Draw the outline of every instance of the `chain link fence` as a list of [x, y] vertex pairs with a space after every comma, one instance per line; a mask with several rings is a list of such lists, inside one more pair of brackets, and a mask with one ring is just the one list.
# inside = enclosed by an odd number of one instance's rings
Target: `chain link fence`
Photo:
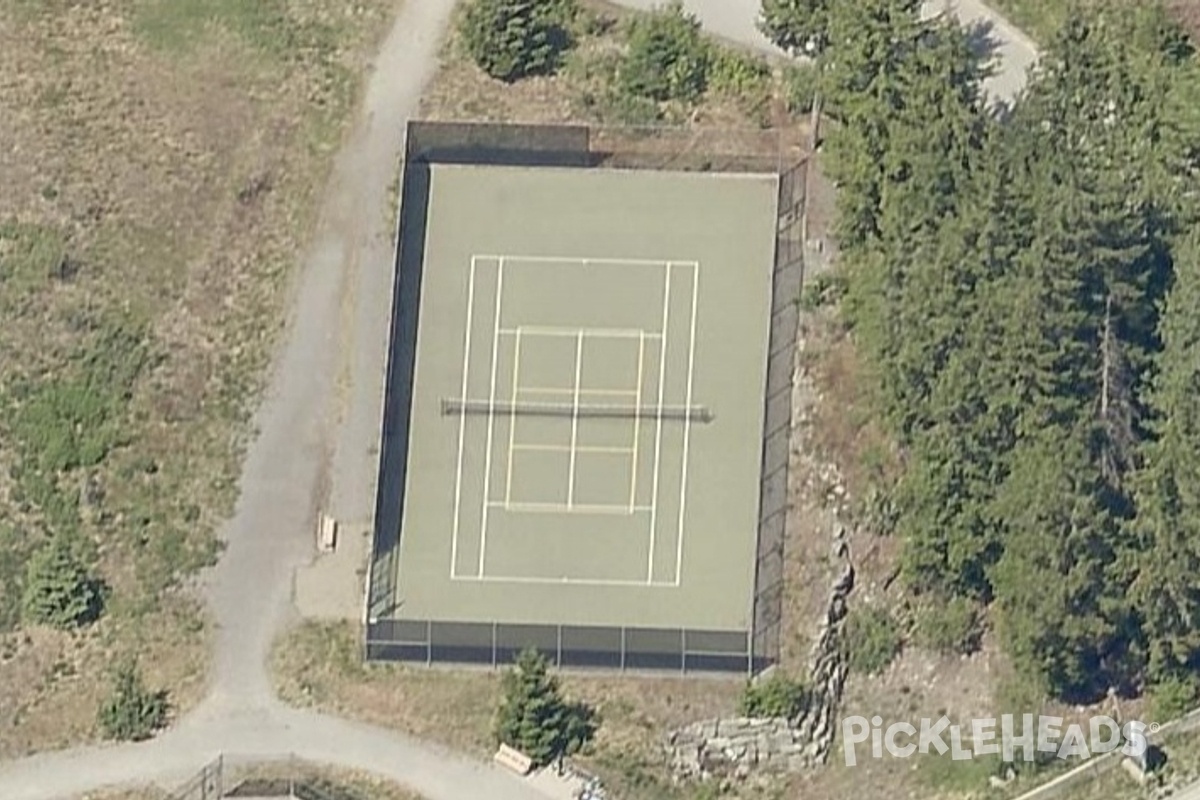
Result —
[[[375, 523], [364, 608], [364, 656], [367, 660], [444, 661], [505, 664], [523, 647], [536, 647], [561, 666], [691, 671], [754, 671], [778, 660], [783, 577], [783, 545], [791, 407], [791, 387], [803, 267], [806, 167], [804, 146], [778, 130], [427, 122], [413, 121], [407, 129], [398, 231], [396, 276]], [[425, 229], [432, 163], [754, 173], [778, 175], [779, 195], [762, 462], [753, 631], [694, 631], [604, 627], [442, 622], [399, 618], [395, 604], [400, 531], [402, 520]]]
[[169, 794], [169, 800], [223, 800], [227, 798], [294, 798], [298, 800], [381, 800], [377, 794], [367, 792], [329, 775], [328, 771], [292, 755], [260, 756], [239, 756], [221, 755], [201, 768], [188, 782]]

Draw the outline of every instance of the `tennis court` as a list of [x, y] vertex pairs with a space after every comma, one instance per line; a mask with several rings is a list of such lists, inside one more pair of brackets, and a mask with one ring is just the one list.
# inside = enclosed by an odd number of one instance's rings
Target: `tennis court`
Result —
[[712, 421], [702, 408], [692, 406], [699, 263], [480, 255], [470, 259], [461, 397], [443, 400], [443, 411], [459, 418], [451, 567], [452, 579], [467, 580], [679, 586], [684, 546], [688, 453], [693, 425]]
[[580, 650], [624, 650], [631, 632], [691, 632], [694, 649], [708, 640], [720, 652], [745, 653], [752, 620], [778, 178], [773, 175], [684, 173], [438, 163], [430, 166], [404, 488], [390, 629], [399, 641], [420, 642], [447, 652], [504, 651], [506, 635], [510, 651], [526, 643], [554, 648], [545, 631], [574, 631]]

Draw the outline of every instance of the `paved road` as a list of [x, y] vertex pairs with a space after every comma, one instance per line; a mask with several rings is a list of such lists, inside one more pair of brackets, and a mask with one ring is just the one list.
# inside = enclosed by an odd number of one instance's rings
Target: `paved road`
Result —
[[984, 83], [984, 89], [992, 100], [1007, 104], [1011, 103], [1024, 86], [1028, 71], [1036, 62], [1037, 50], [1033, 41], [993, 10], [978, 0], [930, 0], [923, 6], [926, 14], [948, 13], [958, 18], [961, 23], [967, 26], [978, 26], [988, 34], [995, 71]]
[[[367, 88], [364, 111], [336, 162], [317, 233], [297, 281], [288, 336], [274, 366], [267, 395], [255, 420], [259, 434], [248, 451], [241, 483], [241, 499], [223, 535], [228, 547], [206, 586], [218, 627], [213, 685], [203, 705], [163, 736], [144, 744], [67, 750], [0, 764], [0, 798], [7, 800], [51, 800], [118, 783], [183, 780], [219, 751], [268, 755], [291, 752], [308, 759], [365, 769], [407, 784], [430, 800], [532, 800], [538, 796], [515, 777], [393, 732], [282, 706], [272, 695], [266, 661], [271, 642], [295, 611], [290, 601], [294, 569], [312, 556], [314, 512], [323, 504], [343, 519], [364, 520], [371, 517], [387, 323], [390, 310], [392, 222], [385, 207], [401, 149], [404, 121], [415, 112], [422, 87], [436, 65], [436, 55], [454, 0], [408, 0], [383, 46]], [[712, 33], [756, 47], [771, 48], [754, 27], [759, 0], [686, 0]], [[994, 22], [1003, 69], [988, 87], [1003, 100], [1018, 90], [1035, 53], [1030, 43], [1001, 22]], [[976, 0], [953, 0], [957, 14], [969, 21], [993, 18]], [[626, 0], [626, 6], [649, 7], [653, 0]]]
[[[994, 41], [993, 53], [997, 69], [996, 73], [985, 82], [985, 91], [995, 100], [1009, 104], [1024, 85], [1027, 70], [1036, 61], [1036, 48], [1032, 41], [994, 11], [978, 0], [927, 0], [923, 12], [929, 16], [941, 13], [951, 13], [965, 25], [981, 25]], [[708, 30], [724, 38], [771, 52], [780, 52], [755, 28], [760, 0], [684, 0], [685, 8], [698, 16]], [[662, 5], [661, 0], [619, 0], [623, 6], [646, 9]]]

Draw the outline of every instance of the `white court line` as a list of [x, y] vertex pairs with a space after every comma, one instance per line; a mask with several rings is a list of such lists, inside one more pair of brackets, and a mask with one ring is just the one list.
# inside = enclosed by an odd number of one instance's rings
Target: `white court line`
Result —
[[[515, 430], [517, 426], [517, 420], [515, 416], [509, 421], [510, 434], [505, 485], [505, 508], [511, 502], [511, 494], [514, 444], [515, 440]], [[521, 348], [521, 332], [518, 326], [514, 349], [514, 361], [513, 376], [511, 388], [511, 403], [515, 406], [517, 402]]]
[[[684, 535], [684, 521], [686, 506], [686, 491], [689, 472], [688, 458], [690, 437], [691, 419], [687, 418], [684, 422], [682, 457], [682, 470], [679, 507], [679, 520], [675, 574], [675, 586], [679, 585], [681, 581]], [[699, 262], [692, 262], [693, 270], [693, 290], [692, 294], [690, 339], [688, 355], [688, 373], [685, 406], [691, 408], [693, 388], [698, 288]]]
[[[601, 514], [606, 514], [628, 516], [634, 513], [643, 513], [651, 511], [651, 506], [636, 506], [630, 509], [623, 505], [574, 504], [570, 506], [554, 503], [517, 502], [509, 505], [507, 510], [529, 513]], [[486, 504], [490, 507], [500, 508], [505, 507], [503, 503], [495, 501]]]
[[497, 583], [544, 584], [594, 586], [659, 588], [675, 588], [673, 584], [626, 580], [583, 579], [565, 577], [559, 578], [549, 578], [514, 576], [490, 576], [457, 576], [453, 580], [462, 581]]
[[569, 509], [573, 504], [577, 450], [579, 395], [581, 378], [582, 356], [584, 337], [583, 331], [579, 331], [577, 338], [574, 385], [573, 410], [571, 440], [571, 448], [569, 464], [567, 505]]
[[[626, 389], [581, 389], [579, 393], [582, 396], [593, 395], [591, 394], [606, 396], [633, 396], [637, 394], [637, 391]], [[522, 393], [545, 394], [555, 394], [559, 395], [574, 394], [573, 390], [569, 389], [562, 389], [543, 387], [531, 387], [523, 386], [519, 388]]]
[[560, 263], [578, 266], [588, 266], [594, 264], [603, 264], [621, 266], [661, 266], [669, 262], [661, 260], [614, 258], [570, 256], [543, 256], [509, 255], [505, 256], [480, 254], [476, 256], [482, 259], [486, 258], [518, 263], [522, 262], [537, 263]]
[[662, 323], [662, 343], [660, 347], [660, 363], [658, 397], [658, 412], [656, 416], [656, 433], [654, 453], [654, 465], [650, 522], [650, 538], [648, 552], [648, 567], [647, 582], [652, 582], [654, 571], [654, 553], [656, 541], [657, 504], [659, 480], [661, 447], [663, 394], [665, 386], [665, 376], [670, 300], [671, 262], [666, 262]]
[[526, 451], [555, 452], [569, 452], [574, 451], [582, 453], [602, 453], [627, 455], [636, 451], [631, 448], [626, 447], [581, 445], [573, 448], [569, 446], [538, 444], [526, 444], [518, 443], [512, 446], [517, 450]]
[[[460, 419], [454, 499], [454, 518], [452, 528], [451, 562], [450, 571], [452, 580], [456, 575], [456, 567], [460, 513], [461, 491], [466, 419], [465, 415]], [[466, 328], [462, 372], [462, 403], [466, 405], [467, 395], [474, 293], [476, 262], [476, 258], [472, 257], [469, 275], [466, 320]]]
[[521, 326], [517, 328], [502, 328], [498, 330], [498, 335], [515, 336], [520, 331], [522, 335], [529, 336], [562, 337], [576, 338], [581, 332], [589, 337], [607, 338], [637, 338], [641, 336], [648, 338], [660, 338], [660, 334], [637, 329], [611, 328], [578, 328], [531, 326]]
[[480, 543], [477, 575], [484, 575], [490, 486], [490, 479], [494, 429], [499, 336], [495, 332], [500, 326], [504, 261], [501, 257], [498, 262], [496, 291], [495, 318], [493, 327], [492, 348], [491, 380], [489, 402], [489, 414], [486, 444], [484, 486]]
[[[638, 451], [640, 435], [640, 416], [634, 416], [633, 446], [632, 451], [629, 508], [633, 510], [636, 500], [636, 496], [638, 465]], [[640, 406], [644, 374], [645, 335], [639, 337], [638, 362], [638, 374], [636, 394], [636, 403]]]

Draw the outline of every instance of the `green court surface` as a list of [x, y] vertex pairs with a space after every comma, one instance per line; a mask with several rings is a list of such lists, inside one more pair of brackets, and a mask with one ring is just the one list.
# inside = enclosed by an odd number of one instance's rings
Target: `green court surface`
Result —
[[412, 620], [746, 631], [751, 628], [777, 189], [776, 176], [449, 165], [432, 165], [405, 492], [394, 606], [399, 617]]

